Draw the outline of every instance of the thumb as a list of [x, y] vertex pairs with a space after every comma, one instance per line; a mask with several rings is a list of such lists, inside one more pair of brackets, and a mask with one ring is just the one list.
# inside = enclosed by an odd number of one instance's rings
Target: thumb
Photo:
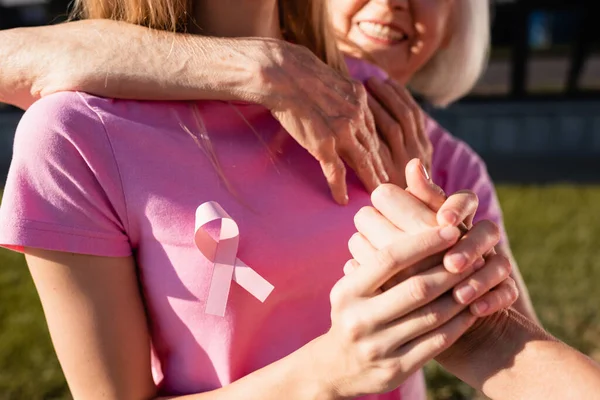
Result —
[[432, 182], [427, 171], [422, 162], [418, 159], [412, 159], [407, 165], [405, 171], [406, 176], [407, 190], [415, 197], [427, 205], [433, 212], [437, 212], [443, 204], [447, 197], [443, 190]]
[[[407, 189], [412, 195], [425, 204], [433, 211], [437, 213], [444, 204], [448, 198], [443, 190], [432, 182], [428, 173], [422, 162], [418, 159], [413, 159], [407, 164], [405, 172], [406, 173]], [[458, 227], [463, 234], [469, 229], [459, 218], [456, 222]], [[438, 223], [441, 217], [438, 214]]]

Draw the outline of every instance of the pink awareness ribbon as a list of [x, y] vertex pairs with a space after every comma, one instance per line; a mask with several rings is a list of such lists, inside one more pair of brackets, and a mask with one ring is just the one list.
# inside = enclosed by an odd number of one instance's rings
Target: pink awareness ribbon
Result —
[[[237, 283], [263, 303], [275, 287], [237, 257], [239, 238], [239, 229], [237, 224], [218, 203], [211, 201], [202, 204], [196, 209], [195, 228], [195, 244], [202, 254], [213, 263], [214, 267], [207, 300], [205, 312], [212, 315], [224, 316], [232, 279]], [[218, 241], [214, 240], [205, 229], [205, 226], [214, 221], [220, 221], [221, 227]]]

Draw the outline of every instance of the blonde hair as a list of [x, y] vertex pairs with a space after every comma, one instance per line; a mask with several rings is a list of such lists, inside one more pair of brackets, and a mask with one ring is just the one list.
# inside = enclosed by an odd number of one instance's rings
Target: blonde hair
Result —
[[[111, 19], [148, 27], [153, 29], [177, 32], [187, 32], [187, 26], [192, 22], [192, 0], [74, 0], [74, 6], [72, 15], [76, 18], [93, 19]], [[278, 0], [280, 15], [280, 23], [287, 40], [299, 45], [305, 46], [324, 62], [336, 70], [345, 74], [347, 70], [342, 54], [338, 49], [330, 22], [328, 10], [328, 0]]]
[[450, 20], [451, 38], [447, 47], [439, 50], [413, 77], [409, 83], [412, 90], [421, 95], [434, 106], [444, 107], [466, 95], [477, 82], [486, 67], [490, 48], [490, 17], [489, 0], [455, 0]]

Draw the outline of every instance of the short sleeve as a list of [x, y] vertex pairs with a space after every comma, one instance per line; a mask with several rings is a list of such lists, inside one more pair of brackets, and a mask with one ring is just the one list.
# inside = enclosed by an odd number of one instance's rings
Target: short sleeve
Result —
[[470, 190], [478, 196], [479, 206], [473, 222], [489, 220], [497, 224], [502, 232], [501, 242], [507, 242], [502, 212], [495, 188], [484, 161], [472, 148], [462, 141], [454, 137], [430, 119], [427, 124], [428, 131], [434, 150], [432, 165], [432, 179], [449, 195], [461, 190]]
[[127, 214], [121, 182], [109, 139], [100, 118], [80, 93], [64, 92], [43, 98], [30, 107], [20, 122], [15, 137], [13, 156], [0, 208], [0, 245], [20, 252], [26, 247], [101, 256], [127, 256], [132, 253], [127, 234]]

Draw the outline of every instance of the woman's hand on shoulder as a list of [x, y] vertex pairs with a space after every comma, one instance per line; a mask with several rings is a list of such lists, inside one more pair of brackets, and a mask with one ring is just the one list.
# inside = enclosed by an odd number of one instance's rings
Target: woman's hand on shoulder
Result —
[[390, 177], [390, 182], [403, 188], [407, 186], [405, 175], [405, 167], [410, 160], [416, 158], [421, 160], [427, 171], [431, 171], [433, 148], [426, 131], [425, 118], [425, 113], [415, 101], [407, 89], [391, 79], [383, 80], [374, 77], [367, 80], [368, 96], [368, 103], [374, 117], [379, 137], [382, 142], [380, 148], [381, 155], [386, 165], [393, 165]]
[[346, 204], [348, 200], [346, 180], [346, 163], [355, 172], [370, 193], [380, 184], [388, 181], [392, 166], [385, 167], [379, 152], [379, 141], [371, 112], [368, 107], [366, 90], [362, 84], [347, 77], [325, 64], [306, 48], [278, 40], [278, 50], [269, 49], [265, 54], [268, 59], [261, 61], [263, 75], [260, 85], [266, 93], [260, 95], [260, 103], [267, 107], [292, 137], [314, 157], [318, 160], [336, 202]]

